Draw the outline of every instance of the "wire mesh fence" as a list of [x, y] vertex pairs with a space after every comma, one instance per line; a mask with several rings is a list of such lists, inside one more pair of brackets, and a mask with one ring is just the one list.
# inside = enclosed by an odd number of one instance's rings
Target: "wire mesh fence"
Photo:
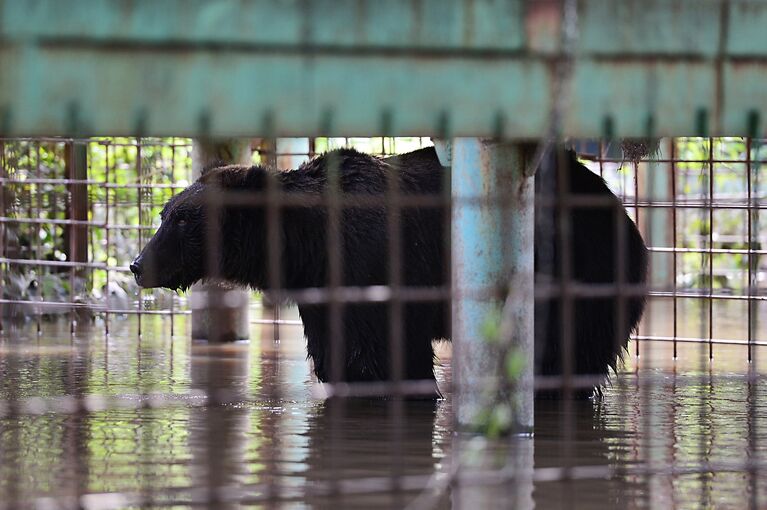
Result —
[[[765, 241], [760, 230], [760, 212], [763, 208], [764, 184], [762, 175], [765, 153], [763, 140], [746, 138], [682, 138], [664, 141], [652, 164], [628, 165], [620, 154], [610, 154], [605, 145], [593, 147], [591, 154], [584, 154], [592, 169], [605, 177], [623, 198], [624, 204], [638, 223], [651, 253], [653, 271], [648, 316], [665, 317], [652, 327], [645, 327], [636, 338], [635, 349], [645, 340], [672, 342], [675, 359], [679, 343], [707, 343], [708, 358], [713, 358], [716, 344], [727, 345], [738, 344], [746, 346], [746, 359], [750, 361], [753, 352], [750, 346], [759, 345], [764, 335], [759, 322], [765, 275], [762, 247]], [[726, 319], [717, 321], [717, 317], [736, 317], [744, 320], [736, 326]], [[655, 196], [647, 195], [651, 187]]]
[[[140, 290], [129, 266], [160, 225], [176, 213], [165, 204], [194, 182], [190, 139], [1, 139], [3, 197], [0, 205], [3, 339], [3, 456], [23, 467], [6, 480], [6, 507], [51, 505], [95, 507], [254, 504], [325, 504], [330, 502], [413, 507], [469, 506], [490, 497], [528, 504], [535, 483], [539, 502], [550, 501], [539, 491], [553, 483], [564, 507], [571, 484], [606, 479], [624, 484], [611, 503], [624, 504], [635, 486], [648, 503], [660, 505], [676, 493], [658, 481], [696, 479], [694, 503], [708, 504], [722, 493], [706, 477], [744, 476], [745, 486], [735, 486], [755, 508], [764, 495], [760, 405], [763, 390], [758, 353], [766, 338], [761, 321], [765, 275], [759, 218], [765, 189], [760, 174], [767, 160], [767, 150], [760, 139], [665, 139], [648, 162], [631, 163], [608, 142], [575, 142], [582, 162], [606, 180], [640, 230], [649, 251], [648, 289], [629, 276], [626, 226], [615, 220], [608, 228], [615, 243], [604, 263], [614, 273], [608, 280], [580, 280], [568, 235], [580, 211], [605, 210], [618, 215], [615, 203], [601, 195], [554, 185], [537, 197], [545, 228], [565, 251], [537, 261], [536, 302], [556, 302], [536, 323], [560, 322], [560, 343], [547, 362], [556, 368], [535, 378], [538, 392], [555, 389], [568, 397], [602, 384], [602, 375], [578, 366], [579, 338], [573, 330], [582, 301], [603, 299], [615, 324], [628, 323], [627, 302], [648, 292], [644, 318], [605, 394], [588, 403], [570, 398], [539, 402], [538, 443], [558, 450], [543, 457], [536, 445], [534, 468], [532, 444], [516, 440], [480, 445], [453, 438], [453, 393], [461, 392], [452, 376], [449, 346], [438, 344], [437, 382], [448, 401], [435, 410], [433, 403], [371, 397], [434, 394], [434, 381], [419, 374], [404, 323], [437, 321], [448, 337], [447, 314], [436, 317], [430, 305], [463, 296], [502, 298], [507, 288], [451, 288], [449, 272], [434, 278], [407, 272], [408, 248], [430, 236], [402, 231], [412, 215], [429, 216], [424, 228], [442, 229], [444, 245], [418, 248], [435, 268], [449, 267], [450, 197], [447, 171], [435, 177], [434, 189], [409, 191], [398, 186], [415, 150], [431, 145], [428, 139], [426, 138], [253, 140], [253, 162], [284, 169], [267, 175], [261, 189], [233, 188], [226, 180], [243, 176], [215, 172], [206, 178], [220, 194], [201, 191], [197, 204], [208, 222], [232, 211], [263, 212], [263, 226], [248, 262], [264, 267], [252, 280], [270, 291], [272, 307], [260, 310], [252, 322], [265, 340], [256, 347], [179, 344], [178, 337], [189, 335], [187, 297], [162, 289]], [[322, 189], [291, 189], [284, 172], [337, 147], [351, 147], [387, 158], [374, 190], [349, 190], [343, 151], [327, 159]], [[61, 335], [62, 323], [72, 346], [65, 367], [50, 378], [65, 381], [61, 387], [47, 389], [34, 386], [26, 357], [59, 352], [39, 338]], [[377, 274], [349, 275], [346, 258], [373, 233], [344, 229], [349, 215], [375, 217], [372, 228], [386, 240], [380, 252], [365, 255], [384, 260]], [[294, 335], [302, 352], [301, 323], [327, 331], [327, 351], [311, 351], [314, 374], [327, 384], [294, 384], [309, 379], [309, 369], [289, 355], [282, 339]], [[349, 362], [368, 355], [349, 340], [351, 321], [380, 325], [366, 314], [371, 309], [384, 317], [385, 330], [365, 333], [384, 340], [366, 368], [354, 373]], [[220, 249], [231, 230], [223, 228], [204, 234], [207, 274], [233, 280], [226, 270], [234, 255]], [[299, 261], [321, 273], [316, 279], [296, 279], [295, 257], [285, 246], [306, 241], [314, 230], [324, 230], [313, 258]], [[746, 424], [727, 436], [746, 457], [710, 454], [720, 445], [715, 428], [730, 412]], [[294, 405], [300, 393], [321, 388], [326, 396], [363, 396], [363, 402], [330, 400], [321, 410]], [[555, 147], [543, 162], [553, 182], [567, 182], [566, 154]], [[73, 471], [60, 492], [57, 477], [30, 483], [25, 474], [51, 464]], [[378, 469], [353, 464], [356, 448], [382, 458]], [[134, 351], [114, 348], [108, 336], [140, 339]], [[489, 424], [502, 428], [508, 410], [498, 405], [488, 414]], [[498, 195], [466, 202], [477, 207], [494, 202], [507, 207], [511, 197]], [[171, 276], [179, 262], [158, 259], [157, 278]], [[45, 448], [22, 436], [37, 434], [62, 452], [44, 455]], [[683, 437], [693, 418], [715, 430]], [[608, 434], [588, 437], [595, 412]], [[731, 408], [720, 407], [717, 392], [743, 401]], [[488, 343], [496, 337], [501, 316], [488, 319]], [[667, 444], [652, 431], [670, 429], [678, 440]], [[300, 321], [282, 302], [304, 306]], [[104, 345], [93, 349], [93, 328], [103, 333]], [[716, 378], [716, 371], [742, 373], [742, 379]], [[581, 452], [584, 433], [596, 455]], [[624, 343], [618, 326], [612, 334], [618, 348]], [[298, 425], [286, 410], [309, 417]], [[92, 461], [112, 455], [121, 459], [116, 463]], [[82, 383], [97, 374], [107, 383]], [[117, 480], [123, 469], [135, 483]], [[500, 350], [511, 369], [515, 358]], [[668, 458], [662, 449], [681, 450]], [[663, 399], [672, 384], [672, 402]], [[39, 466], [28, 458], [40, 454]]]

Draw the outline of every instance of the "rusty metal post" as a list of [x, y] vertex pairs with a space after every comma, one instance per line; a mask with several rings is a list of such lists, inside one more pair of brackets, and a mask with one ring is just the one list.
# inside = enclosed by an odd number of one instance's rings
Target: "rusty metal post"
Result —
[[[529, 433], [533, 426], [534, 305], [534, 178], [526, 167], [525, 149], [522, 144], [467, 138], [453, 139], [451, 150], [438, 152], [450, 155], [452, 170], [452, 284], [453, 288], [452, 323], [456, 387], [458, 394], [456, 412], [459, 425], [471, 429], [485, 426], [488, 416], [505, 406], [510, 414], [507, 425], [512, 432]], [[510, 362], [512, 356], [520, 370], [512, 375]], [[499, 338], [488, 338], [488, 331], [497, 330]], [[488, 323], [494, 323], [496, 328], [488, 328]], [[498, 312], [504, 302], [502, 316]]]
[[[192, 338], [208, 340], [212, 342], [248, 339], [250, 332], [248, 311], [249, 307], [249, 290], [229, 289], [213, 283], [193, 285], [190, 301], [192, 312]], [[195, 140], [193, 150], [193, 168], [194, 178], [198, 177], [207, 163], [218, 161], [227, 163], [250, 164], [252, 155], [249, 140], [220, 140], [212, 141]]]
[[[68, 188], [66, 218], [72, 221], [64, 231], [64, 249], [67, 255], [67, 260], [75, 264], [69, 271], [69, 293], [70, 301], [74, 302], [80, 295], [87, 293], [87, 269], [82, 265], [88, 262], [88, 248], [89, 228], [81, 223], [88, 221], [89, 201], [86, 181], [88, 177], [88, 149], [86, 143], [73, 140], [66, 143], [65, 148], [65, 164], [66, 176], [70, 181]], [[93, 316], [86, 308], [72, 308], [70, 315], [73, 328], [75, 323], [81, 325], [86, 323]]]
[[[68, 187], [69, 195], [68, 200], [67, 219], [79, 222], [87, 222], [89, 207], [88, 200], [87, 185], [83, 183], [87, 178], [87, 144], [73, 141], [65, 143], [65, 160], [66, 178], [72, 181]], [[67, 225], [65, 233], [64, 249], [67, 255], [67, 260], [78, 263], [86, 263], [88, 259], [88, 228], [79, 224]], [[74, 271], [77, 277], [83, 278], [87, 275], [84, 267], [76, 267]]]

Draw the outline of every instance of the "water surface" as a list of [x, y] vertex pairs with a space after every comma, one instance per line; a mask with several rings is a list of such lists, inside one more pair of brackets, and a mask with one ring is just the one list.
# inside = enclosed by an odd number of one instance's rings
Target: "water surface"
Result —
[[[454, 433], [450, 396], [436, 403], [358, 399], [331, 402], [318, 398], [298, 326], [282, 326], [277, 344], [269, 327], [254, 325], [252, 342], [217, 346], [189, 342], [183, 317], [175, 325], [176, 336], [171, 336], [167, 319], [144, 317], [139, 337], [135, 318], [113, 318], [111, 336], [98, 325], [71, 333], [67, 323], [44, 323], [40, 336], [32, 325], [6, 330], [0, 342], [0, 399], [4, 402], [0, 424], [0, 508], [18, 508], [231, 507], [276, 508], [467, 508], [527, 506], [542, 508], [742, 508], [753, 502], [757, 508], [767, 504], [767, 485], [762, 471], [767, 455], [767, 387], [752, 374], [762, 362], [747, 363], [743, 346], [718, 346], [713, 362], [698, 345], [682, 345], [676, 362], [670, 355], [670, 343], [640, 342], [641, 357], [631, 356], [600, 402], [537, 402], [535, 438], [488, 442]], [[450, 386], [450, 350], [444, 346], [437, 372], [442, 386]]]

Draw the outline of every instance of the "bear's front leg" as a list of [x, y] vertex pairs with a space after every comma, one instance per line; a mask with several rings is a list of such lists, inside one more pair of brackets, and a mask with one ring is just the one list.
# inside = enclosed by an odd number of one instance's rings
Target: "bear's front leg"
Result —
[[[390, 330], [389, 305], [385, 303], [356, 303], [342, 306], [341, 322], [343, 339], [338, 344], [342, 349], [341, 358], [344, 364], [341, 376], [344, 382], [388, 381], [391, 373], [389, 341]], [[314, 364], [314, 372], [320, 381], [327, 382], [332, 380], [331, 366], [333, 357], [331, 350], [334, 344], [331, 340], [329, 305], [299, 305], [299, 312], [304, 324], [308, 354]], [[425, 380], [434, 381], [433, 368], [433, 352], [426, 325], [431, 322], [408, 312], [402, 334], [403, 364], [403, 376], [405, 380]]]

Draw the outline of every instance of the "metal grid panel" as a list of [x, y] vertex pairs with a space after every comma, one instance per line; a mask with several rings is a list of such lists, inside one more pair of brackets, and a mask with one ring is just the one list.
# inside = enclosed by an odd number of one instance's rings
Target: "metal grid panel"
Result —
[[[240, 346], [179, 348], [172, 340], [179, 303], [172, 297], [167, 310], [148, 294], [137, 294], [136, 306], [93, 306], [77, 292], [119, 282], [130, 254], [111, 250], [123, 234], [138, 245], [145, 241], [157, 206], [173, 191], [158, 184], [144, 158], [154, 141], [127, 142], [139, 157], [129, 171], [133, 185], [120, 184], [115, 144], [112, 177], [90, 178], [81, 171], [92, 144], [64, 143], [66, 179], [45, 181], [43, 165], [26, 163], [37, 177], [3, 175], [3, 251], [14, 248], [9, 226], [17, 227], [18, 253], [2, 253], [5, 282], [2, 306], [22, 318], [30, 314], [39, 333], [34, 350], [19, 330], [7, 330], [3, 342], [2, 456], [22, 468], [7, 472], [7, 506], [50, 504], [53, 497], [66, 506], [218, 506], [228, 503], [382, 503], [399, 507], [416, 493], [415, 506], [436, 506], [448, 495], [456, 507], [490, 506], [500, 500], [530, 507], [533, 487], [538, 501], [573, 506], [572, 489], [594, 484], [596, 494], [617, 490], [616, 499], [640, 506], [711, 505], [733, 494], [756, 508], [764, 498], [760, 358], [760, 279], [761, 141], [753, 137], [733, 155], [722, 151], [735, 141], [709, 140], [703, 155], [687, 154], [697, 142], [680, 140], [652, 165], [622, 171], [623, 196], [650, 245], [653, 277], [649, 307], [626, 367], [594, 409], [569, 399], [538, 409], [555, 417], [541, 422], [536, 442], [526, 439], [479, 444], [451, 438], [451, 400], [442, 405], [441, 426], [423, 428], [418, 409], [397, 398], [373, 405], [332, 399], [304, 424], [305, 467], [290, 464], [290, 411], [303, 412], [287, 379], [281, 377], [283, 349], [254, 361]], [[332, 7], [326, 1], [195, 4], [180, 17], [156, 16], [156, 2], [134, 2], [123, 12], [106, 3], [0, 2], [0, 134], [169, 133], [186, 135], [380, 133], [505, 136], [709, 134], [759, 134], [764, 113], [764, 1], [543, 2], [397, 2], [390, 11], [373, 2], [349, 2], [337, 17], [324, 16]], [[323, 193], [288, 195], [271, 178], [263, 194], [209, 194], [204, 205], [212, 218], [238, 204], [266, 209], [268, 274], [277, 298], [327, 306], [332, 343], [327, 391], [334, 396], [418, 393], [425, 388], [403, 382], [402, 308], [412, 301], [496, 295], [498, 288], [422, 288], [403, 285], [398, 233], [402, 209], [446, 206], [447, 196], [403, 196], [389, 174], [383, 194], [361, 198], [339, 193], [339, 163], [331, 160]], [[618, 242], [617, 283], [599, 286], [575, 281], [567, 255], [559, 260], [560, 279], [537, 286], [536, 299], [559, 298], [562, 321], [561, 376], [536, 378], [538, 388], [560, 388], [566, 397], [596, 381], [575, 374], [573, 332], [578, 298], [610, 296], [620, 323], [625, 320], [622, 303], [645, 290], [626, 284], [624, 243]], [[328, 279], [312, 288], [282, 288], [281, 230], [290, 207], [313, 207], [327, 212]], [[389, 316], [385, 357], [392, 381], [357, 384], [343, 383], [344, 309], [361, 302], [386, 305]], [[383, 285], [351, 286], [344, 280], [341, 219], [350, 205], [362, 211], [387, 207], [388, 269]], [[595, 197], [577, 197], [561, 186], [539, 202], [560, 212], [547, 230], [567, 250], [571, 218], [578, 210], [614, 207]], [[67, 362], [54, 364], [54, 377], [27, 358], [50, 352], [42, 309], [66, 312]], [[439, 469], [409, 470], [410, 430], [418, 429], [419, 446], [438, 449]], [[77, 330], [92, 310], [104, 313], [103, 350], [83, 342]], [[12, 283], [11, 266], [58, 278], [65, 298], [20, 276]], [[120, 315], [136, 316], [136, 329], [122, 328], [123, 337], [138, 337], [134, 352], [120, 354], [110, 338], [119, 338]], [[352, 461], [356, 444], [372, 450], [385, 467], [361, 471]], [[47, 476], [30, 494], [27, 473], [49, 471], [52, 464], [72, 473], [62, 479]], [[494, 195], [469, 201], [471, 207], [508, 206], [509, 197]], [[537, 151], [549, 177], [565, 182], [564, 169]], [[6, 215], [6, 192], [21, 187], [21, 209]], [[216, 274], [220, 231], [207, 239], [212, 274]], [[45, 243], [58, 244], [65, 260], [40, 256]], [[273, 341], [295, 322], [279, 318], [268, 336]], [[593, 163], [609, 175], [612, 163], [599, 149]], [[119, 213], [129, 203], [137, 222], [120, 224]], [[85, 259], [106, 239], [103, 260]], [[447, 376], [439, 380], [456, 393], [463, 389]], [[361, 441], [372, 430], [387, 441]], [[91, 192], [96, 209], [80, 207]], [[590, 458], [581, 450], [607, 448]], [[52, 388], [29, 387], [44, 378]], [[722, 377], [734, 367], [742, 377]], [[497, 405], [489, 418], [504, 418]], [[44, 441], [28, 441], [39, 430]]]
[[[650, 307], [659, 316], [671, 311], [670, 328], [646, 329], [636, 339], [673, 342], [675, 354], [679, 343], [706, 342], [711, 359], [716, 344], [749, 346], [746, 360], [751, 361], [751, 346], [763, 343], [764, 332], [759, 332], [758, 309], [763, 301], [762, 238], [759, 225], [759, 212], [764, 209], [763, 170], [764, 152], [762, 139], [747, 138], [681, 138], [664, 141], [658, 157], [637, 167], [627, 164], [623, 157], [610, 155], [605, 144], [583, 155], [593, 169], [603, 175], [621, 197], [633, 217], [637, 219], [652, 256], [656, 282], [652, 285]], [[714, 320], [719, 307], [727, 316], [726, 307], [732, 307], [730, 312], [747, 319], [749, 327], [717, 326]], [[691, 328], [682, 316], [705, 309], [705, 335]], [[648, 222], [652, 217], [656, 231], [649, 231]]]
[[153, 231], [158, 209], [176, 190], [184, 188], [190, 177], [190, 144], [187, 140], [75, 139], [3, 139], [2, 183], [5, 194], [3, 221], [3, 262], [6, 294], [2, 302], [6, 316], [23, 318], [33, 317], [38, 329], [44, 317], [68, 314], [73, 332], [77, 320], [103, 313], [105, 331], [109, 332], [109, 315], [175, 314], [176, 300], [165, 292], [141, 297], [127, 269], [134, 250], [144, 242]]
[[[508, 457], [495, 464], [485, 448], [443, 438], [436, 440], [446, 467], [436, 472], [406, 469], [411, 427], [424, 428], [419, 416], [430, 413], [397, 399], [367, 406], [329, 404], [312, 427], [313, 454], [328, 454], [327, 459], [308, 461], [313, 469], [328, 469], [329, 478], [313, 474], [296, 486], [281, 472], [280, 428], [290, 424], [258, 410], [259, 427], [274, 428], [275, 442], [243, 456], [232, 442], [247, 414], [236, 408], [286, 405], [296, 393], [265, 359], [257, 359], [264, 383], [241, 386], [255, 367], [245, 349], [209, 350], [210, 368], [185, 376], [171, 357], [189, 360], [202, 352], [177, 346], [163, 333], [183, 307], [173, 299], [164, 307], [145, 293], [133, 308], [102, 302], [92, 307], [70, 292], [63, 301], [76, 353], [64, 388], [48, 397], [8, 389], [1, 409], [11, 435], [32, 431], [36, 418], [55, 431], [57, 419], [69, 434], [61, 463], [76, 472], [69, 503], [95, 507], [191, 505], [215, 506], [223, 503], [359, 502], [385, 494], [385, 501], [402, 503], [420, 492], [417, 502], [429, 508], [450, 492], [456, 505], [468, 506], [484, 498], [525, 497], [528, 483], [557, 488], [552, 494], [566, 494], [574, 484], [607, 477], [645, 484], [641, 497], [658, 506], [666, 494], [649, 482], [705, 474], [746, 473], [749, 500], [755, 504], [765, 489], [758, 483], [763, 464], [760, 447], [758, 347], [765, 344], [758, 319], [761, 304], [759, 226], [763, 187], [760, 175], [765, 159], [762, 139], [664, 140], [663, 151], [652, 163], [635, 166], [609, 154], [604, 142], [586, 158], [609, 182], [640, 225], [652, 255], [651, 301], [625, 374], [621, 375], [599, 410], [617, 433], [630, 433], [635, 454], [625, 462], [582, 464], [580, 420], [591, 420], [593, 410], [566, 399], [559, 408], [542, 404], [542, 412], [557, 412], [558, 424], [542, 420], [540, 438], [556, 437], [558, 453], [532, 468], [532, 444], [521, 440], [490, 448], [508, 448]], [[189, 177], [189, 141], [133, 140], [50, 140], [4, 140], [3, 190], [15, 190], [12, 203], [6, 194], [4, 276], [9, 279], [17, 265], [47, 275], [60, 266], [71, 283], [82, 268], [93, 281], [101, 271], [106, 284], [115, 282], [157, 218], [154, 210], [174, 191], [162, 179]], [[721, 354], [727, 357], [736, 343], [742, 362], [748, 362], [747, 403], [731, 410], [744, 415], [749, 426], [738, 435], [753, 458], [735, 459], [687, 452], [670, 459], [653, 449], [668, 446], [653, 434], [664, 406], [652, 403], [670, 388], [690, 388], [686, 404], [701, 423], [711, 424], [725, 418], [702, 403], [717, 400], [708, 393], [733, 383], [700, 369]], [[161, 314], [161, 333], [145, 325], [144, 338], [157, 338], [137, 350], [138, 360], [164, 350], [171, 354], [156, 375], [160, 383], [145, 380], [131, 392], [83, 394], [77, 382], [89, 353], [77, 339], [73, 310], [90, 308], [105, 314], [104, 331], [108, 332], [108, 316], [130, 313], [149, 321], [152, 314]], [[93, 417], [115, 420], [115, 430], [124, 430], [119, 412], [140, 420], [133, 437], [96, 440], [110, 449], [126, 440], [145, 469], [136, 475], [137, 485], [106, 482], [104, 492], [94, 494], [87, 475], [86, 439], [78, 436]], [[87, 185], [90, 211], [87, 222], [90, 258], [70, 265], [40, 257], [42, 247], [21, 245], [12, 257], [8, 225], [19, 224], [21, 234], [77, 224], [73, 185]], [[283, 293], [300, 302], [387, 301], [394, 310], [409, 299], [432, 299], [436, 294], [397, 286], [395, 274], [389, 289], [344, 287], [337, 277], [327, 289], [290, 290]], [[345, 464], [359, 438], [345, 423], [370, 413], [386, 418], [381, 426], [390, 473], [364, 477]], [[183, 427], [191, 419], [190, 443], [204, 446], [191, 463], [202, 471], [189, 478], [169, 476], [167, 484], [156, 479], [165, 457], [184, 466], [181, 429], [168, 423], [169, 444], [154, 456], [151, 448], [164, 436], [153, 433], [153, 413], [177, 410]], [[66, 146], [90, 148], [86, 180], [63, 179], [67, 159], [63, 152]], [[328, 394], [369, 395], [421, 389], [382, 384], [327, 385]], [[44, 291], [42, 298], [5, 299], [2, 306], [25, 305], [38, 331], [45, 330], [42, 314], [50, 295]], [[14, 364], [19, 348], [5, 332], [3, 369], [8, 381], [25, 381], [23, 366]], [[309, 197], [271, 196], [262, 199], [268, 203], [341, 206], [344, 196], [337, 193], [305, 202]], [[9, 507], [29, 499], [21, 479], [7, 479]], [[369, 152], [400, 152], [396, 139], [360, 140]], [[571, 368], [565, 378], [546, 381], [570, 391], [594, 382], [573, 377]], [[267, 463], [263, 476], [243, 479], [235, 475], [242, 467]], [[336, 143], [347, 145], [355, 140], [308, 141], [307, 157]], [[679, 378], [651, 371], [675, 357]], [[437, 416], [443, 431], [453, 430], [449, 402]], [[277, 154], [267, 150], [256, 153], [259, 160], [272, 161], [304, 154]], [[605, 290], [570, 283], [566, 291], [602, 295]], [[554, 200], [575, 207], [597, 207], [598, 203], [579, 202], [564, 194]], [[384, 203], [417, 204], [417, 199], [389, 193]], [[392, 328], [392, 362], [396, 367], [402, 341]], [[121, 165], [119, 153], [126, 150], [140, 156], [132, 166]], [[700, 453], [717, 443], [715, 435], [700, 434]], [[98, 240], [105, 241], [104, 263], [92, 258]], [[50, 150], [60, 165], [48, 170], [42, 152]], [[272, 275], [279, 274], [279, 250], [272, 248]], [[712, 489], [703, 484], [698, 503], [708, 504]], [[731, 303], [746, 328], [733, 329]], [[648, 411], [638, 420], [628, 419], [634, 406]], [[280, 319], [273, 327], [294, 328], [295, 319]], [[270, 246], [278, 247], [273, 229], [282, 219], [274, 215]], [[231, 198], [253, 204], [254, 197], [234, 193]], [[633, 396], [623, 400], [610, 399], [611, 391]], [[671, 423], [684, 429], [685, 411]], [[467, 453], [483, 460], [480, 467], [465, 459]], [[370, 199], [366, 207], [379, 207], [382, 200]], [[120, 249], [121, 234], [132, 248]], [[36, 188], [51, 185], [50, 197]], [[427, 206], [441, 201], [423, 197]], [[128, 371], [144, 372], [140, 364]], [[44, 505], [46, 495], [33, 501]], [[625, 298], [630, 288], [617, 291]]]

